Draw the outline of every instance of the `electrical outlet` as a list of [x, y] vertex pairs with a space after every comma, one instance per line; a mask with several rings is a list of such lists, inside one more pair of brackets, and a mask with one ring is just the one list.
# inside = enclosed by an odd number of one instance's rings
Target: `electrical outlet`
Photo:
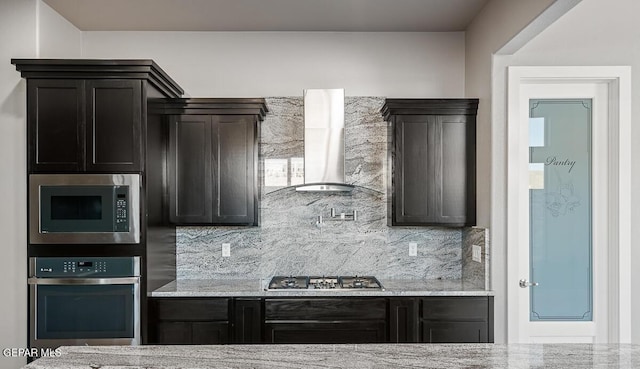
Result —
[[481, 246], [475, 245], [473, 245], [472, 248], [472, 260], [478, 262], [482, 263], [482, 250]]
[[417, 243], [415, 242], [410, 242], [409, 245], [409, 256], [417, 256]]
[[225, 257], [230, 257], [230, 243], [223, 243], [222, 246], [222, 256]]

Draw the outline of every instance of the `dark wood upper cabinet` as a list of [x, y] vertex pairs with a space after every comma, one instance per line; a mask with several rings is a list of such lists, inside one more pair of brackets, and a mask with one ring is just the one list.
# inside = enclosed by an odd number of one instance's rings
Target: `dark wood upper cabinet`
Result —
[[389, 140], [388, 155], [390, 172], [388, 218], [389, 225], [395, 226], [424, 225], [469, 226], [475, 224], [476, 149], [475, 135], [478, 99], [387, 99], [382, 110], [383, 117], [390, 123], [388, 135]]
[[147, 102], [149, 98], [179, 97], [183, 93], [182, 89], [151, 60], [13, 59], [16, 68], [27, 81], [28, 159], [28, 169], [30, 173], [45, 173], [86, 172], [109, 173], [143, 172], [146, 142]]
[[170, 122], [168, 171], [170, 180], [169, 185], [169, 219], [176, 224], [241, 225], [258, 225], [258, 179], [257, 175], [258, 155], [259, 122], [263, 120], [267, 110], [264, 99], [204, 99], [170, 99], [154, 103], [153, 110], [167, 115]]

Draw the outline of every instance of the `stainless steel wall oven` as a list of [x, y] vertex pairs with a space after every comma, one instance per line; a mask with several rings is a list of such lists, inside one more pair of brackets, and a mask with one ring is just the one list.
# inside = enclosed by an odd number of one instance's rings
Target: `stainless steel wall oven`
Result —
[[29, 243], [34, 244], [95, 244], [140, 243], [140, 175], [136, 174], [31, 174], [29, 178]]
[[63, 345], [140, 345], [140, 257], [33, 257], [29, 259], [30, 327], [30, 346], [38, 348], [53, 348]]

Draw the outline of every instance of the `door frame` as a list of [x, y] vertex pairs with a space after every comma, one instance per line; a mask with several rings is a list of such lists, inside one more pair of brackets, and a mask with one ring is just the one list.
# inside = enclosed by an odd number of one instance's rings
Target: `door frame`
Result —
[[519, 343], [519, 304], [518, 299], [521, 288], [517, 285], [520, 278], [518, 247], [509, 247], [509, 245], [517, 245], [519, 237], [518, 220], [521, 205], [519, 202], [518, 189], [529, 184], [518, 174], [521, 162], [519, 144], [521, 129], [519, 122], [520, 114], [520, 86], [525, 84], [604, 83], [608, 85], [608, 121], [609, 145], [608, 160], [610, 176], [608, 180], [609, 193], [608, 198], [608, 270], [607, 275], [608, 297], [608, 339], [610, 343], [631, 343], [631, 205], [629, 200], [631, 195], [631, 67], [627, 66], [513, 66], [508, 68], [507, 122], [507, 343]]

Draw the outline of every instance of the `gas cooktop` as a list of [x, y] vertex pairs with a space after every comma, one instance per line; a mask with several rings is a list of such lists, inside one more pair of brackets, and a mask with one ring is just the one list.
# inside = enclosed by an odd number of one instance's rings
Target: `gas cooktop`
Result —
[[268, 286], [267, 291], [282, 290], [384, 290], [384, 288], [378, 280], [372, 276], [276, 276], [271, 279]]

